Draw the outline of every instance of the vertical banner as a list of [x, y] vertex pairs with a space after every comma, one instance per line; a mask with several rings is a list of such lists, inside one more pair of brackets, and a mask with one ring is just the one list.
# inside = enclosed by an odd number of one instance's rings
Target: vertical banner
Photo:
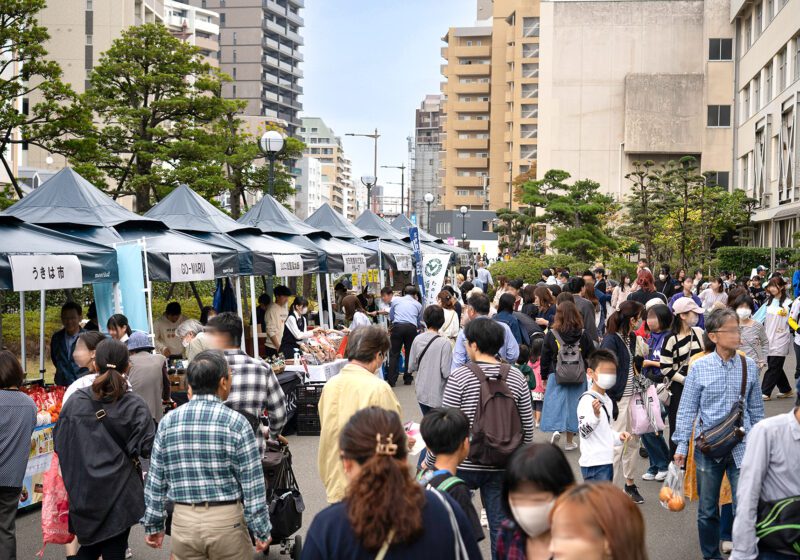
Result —
[[446, 253], [425, 253], [423, 257], [424, 297], [425, 305], [433, 305], [437, 303], [437, 296], [442, 288], [450, 255]]
[[[142, 247], [138, 242], [123, 244], [116, 246], [119, 275], [118, 289], [120, 290], [121, 308], [122, 313], [126, 315], [132, 329], [146, 332], [150, 331], [146, 301], [142, 252]], [[100, 322], [101, 329], [105, 326], [105, 322]]]
[[415, 265], [415, 274], [420, 291], [420, 295], [424, 299], [426, 294], [423, 276], [423, 260], [420, 245], [419, 232], [418, 227], [414, 226], [409, 228], [410, 242], [414, 253]]

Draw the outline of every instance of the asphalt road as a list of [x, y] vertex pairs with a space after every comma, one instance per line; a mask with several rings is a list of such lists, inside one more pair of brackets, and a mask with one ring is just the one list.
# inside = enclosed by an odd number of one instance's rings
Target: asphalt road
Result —
[[[679, 513], [670, 512], [661, 507], [657, 498], [661, 483], [638, 480], [639, 488], [646, 501], [640, 507], [645, 519], [647, 544], [651, 560], [687, 560], [701, 558], [697, 539], [696, 520], [696, 502], [689, 503], [686, 509]], [[294, 459], [294, 469], [305, 501], [307, 513], [304, 517], [304, 526], [298, 534], [304, 535], [314, 515], [326, 507], [325, 493], [317, 473], [316, 463], [318, 444], [318, 437], [291, 436], [289, 440]], [[34, 509], [20, 514], [17, 521], [18, 557], [22, 560], [32, 560], [41, 546], [40, 511]], [[134, 560], [169, 560], [168, 539], [165, 540], [165, 549], [155, 550], [145, 546], [143, 530], [137, 526], [132, 529], [130, 544]], [[404, 421], [411, 420], [420, 421], [421, 415], [417, 405], [413, 386], [398, 386], [396, 390], [404, 411]], [[765, 402], [767, 417], [786, 412], [791, 409], [794, 401], [785, 400]], [[64, 558], [63, 547], [50, 545], [43, 556], [43, 560], [60, 560]], [[577, 479], [580, 479], [578, 464], [579, 451], [567, 453]], [[793, 387], [794, 356], [789, 355], [785, 370], [792, 373], [788, 376]], [[288, 558], [273, 547], [269, 555], [271, 559]], [[646, 459], [640, 459], [638, 473], [644, 473], [648, 467]], [[536, 442], [547, 441], [550, 434], [537, 433], [535, 437]], [[484, 557], [489, 558], [488, 538], [483, 543]], [[476, 504], [480, 507], [476, 496]]]

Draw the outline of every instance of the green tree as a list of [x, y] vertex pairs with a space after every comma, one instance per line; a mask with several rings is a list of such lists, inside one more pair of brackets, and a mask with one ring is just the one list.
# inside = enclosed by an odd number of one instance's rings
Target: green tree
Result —
[[[44, 45], [49, 38], [47, 31], [37, 20], [37, 15], [46, 5], [46, 0], [3, 0], [0, 4], [0, 153], [5, 154], [9, 147], [23, 142], [47, 148], [52, 140], [62, 134], [65, 130], [88, 125], [91, 120], [88, 112], [73, 105], [77, 94], [61, 80], [62, 72], [57, 62], [46, 60], [47, 52]], [[0, 206], [4, 207], [13, 203], [12, 194], [17, 198], [22, 196], [16, 182], [12, 180], [14, 192], [6, 192], [4, 197], [0, 197]], [[22, 106], [23, 98], [37, 100], [25, 111]], [[9, 177], [14, 177], [7, 161], [4, 157], [2, 162]], [[13, 135], [14, 129], [19, 129], [20, 135]]]
[[684, 268], [689, 266], [690, 249], [694, 251], [702, 251], [702, 242], [700, 237], [705, 226], [701, 226], [705, 206], [700, 201], [704, 195], [703, 191], [706, 187], [706, 178], [699, 173], [696, 159], [692, 156], [685, 156], [676, 161], [670, 161], [664, 166], [661, 178], [664, 188], [663, 202], [665, 211], [664, 219], [678, 254], [679, 265]]
[[621, 230], [622, 234], [639, 241], [644, 248], [645, 256], [651, 263], [655, 253], [654, 242], [658, 225], [661, 217], [663, 190], [659, 170], [653, 169], [655, 164], [651, 159], [643, 162], [633, 162], [634, 170], [624, 176], [631, 182], [631, 190], [624, 204], [627, 215], [626, 224]]
[[79, 172], [110, 179], [112, 185], [106, 189], [114, 198], [127, 195], [134, 196], [136, 212], [146, 212], [154, 202], [181, 182], [187, 182], [207, 198], [228, 188], [218, 155], [219, 147], [208, 126], [225, 113], [225, 101], [215, 95], [225, 77], [204, 62], [198, 49], [174, 37], [161, 24], [147, 24], [128, 28], [102, 56], [89, 77], [90, 87], [79, 102], [94, 112], [96, 126], [80, 138], [67, 138], [59, 147], [73, 159]]

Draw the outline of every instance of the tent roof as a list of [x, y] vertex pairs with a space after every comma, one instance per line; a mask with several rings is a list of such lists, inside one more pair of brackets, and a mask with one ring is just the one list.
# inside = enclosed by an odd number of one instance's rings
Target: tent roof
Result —
[[250, 227], [237, 222], [194, 191], [184, 183], [174, 190], [146, 213], [147, 217], [159, 219], [172, 229], [187, 231], [214, 233], [226, 233], [246, 229]]
[[[391, 227], [402, 234], [402, 238], [406, 239], [410, 238], [409, 227], [416, 227], [407, 216], [400, 214], [390, 223]], [[421, 228], [419, 228], [419, 233], [420, 241], [425, 242], [440, 242], [440, 239], [430, 234]]]
[[251, 207], [249, 211], [237, 221], [241, 224], [256, 227], [265, 233], [275, 233], [295, 235], [306, 235], [314, 233], [323, 233], [323, 230], [311, 226], [305, 223], [290, 212], [272, 196], [266, 194], [258, 203]]
[[307, 224], [328, 232], [334, 237], [346, 239], [364, 239], [375, 238], [376, 236], [366, 232], [354, 225], [349, 223], [326, 202], [304, 221]]
[[25, 222], [42, 225], [59, 224], [66, 224], [101, 227], [111, 227], [123, 224], [151, 227], [165, 227], [160, 221], [138, 215], [128, 210], [106, 195], [70, 168], [64, 168], [25, 197], [3, 212], [4, 215], [14, 216]]
[[399, 231], [394, 228], [387, 222], [368, 209], [360, 215], [354, 223], [355, 226], [383, 240], [402, 240], [403, 236]]

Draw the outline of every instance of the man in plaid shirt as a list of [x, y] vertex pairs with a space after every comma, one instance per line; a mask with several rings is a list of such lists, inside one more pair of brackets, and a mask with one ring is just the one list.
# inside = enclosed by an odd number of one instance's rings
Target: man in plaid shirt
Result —
[[234, 410], [256, 418], [261, 419], [266, 411], [269, 421], [269, 427], [261, 426], [260, 437], [257, 438], [262, 456], [265, 450], [265, 438], [276, 439], [286, 423], [287, 414], [285, 396], [275, 375], [269, 366], [262, 359], [254, 359], [240, 349], [243, 330], [242, 319], [234, 313], [226, 312], [213, 317], [208, 324], [207, 331], [211, 336], [213, 345], [224, 352], [225, 358], [232, 372], [231, 389], [226, 404]]
[[165, 416], [159, 425], [145, 486], [145, 514], [142, 521], [146, 534], [146, 543], [153, 548], [161, 548], [164, 536], [167, 497], [175, 502], [172, 526], [171, 552], [177, 558], [251, 558], [253, 554], [248, 527], [256, 539], [256, 550], [263, 553], [269, 545], [271, 528], [266, 500], [262, 467], [253, 429], [244, 417], [223, 404], [230, 391], [231, 379], [226, 361], [219, 351], [203, 351], [193, 360], [188, 371], [188, 380], [192, 393], [190, 402]]

